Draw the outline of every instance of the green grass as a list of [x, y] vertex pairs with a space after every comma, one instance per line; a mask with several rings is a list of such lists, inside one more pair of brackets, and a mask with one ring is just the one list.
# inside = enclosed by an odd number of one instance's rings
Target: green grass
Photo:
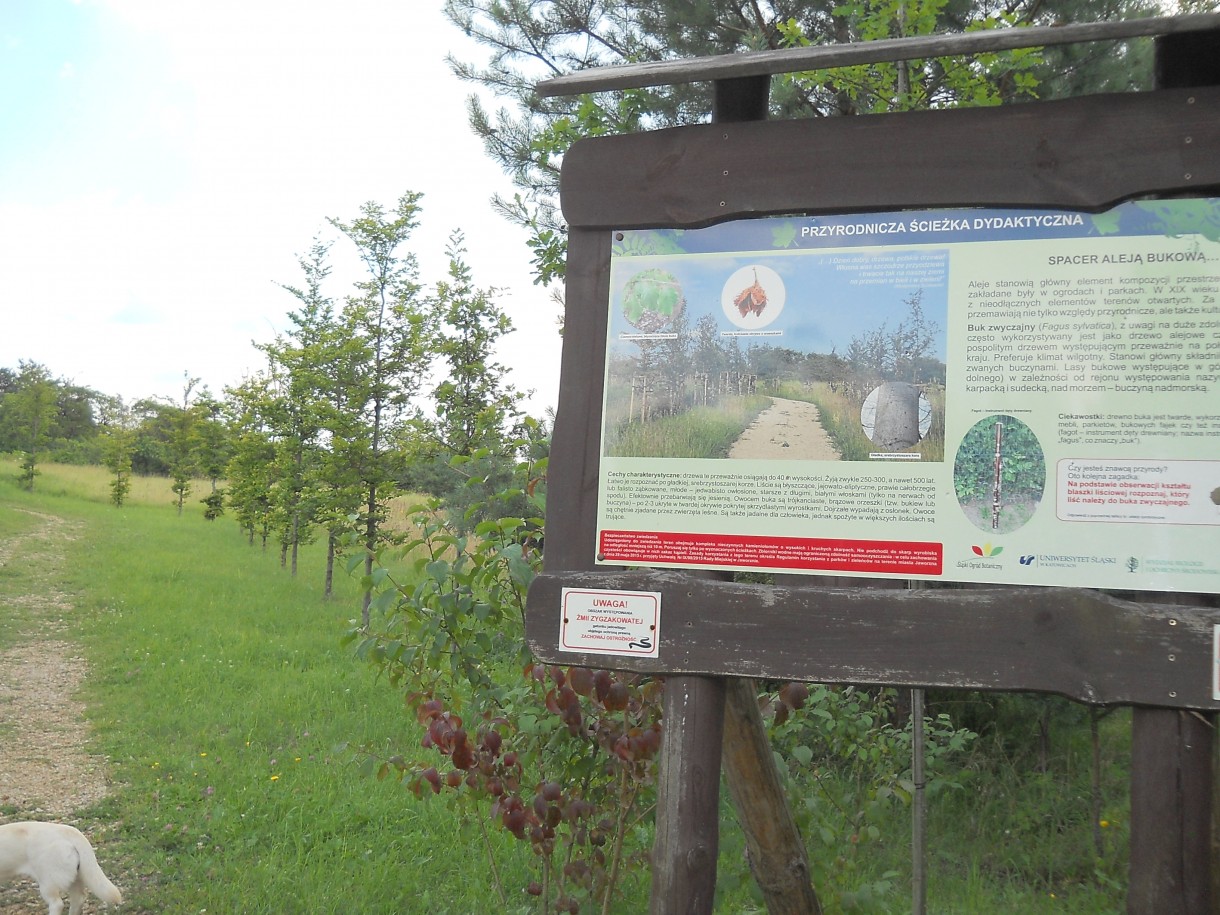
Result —
[[[104, 755], [113, 791], [98, 807], [82, 813], [83, 825], [98, 838], [101, 861], [126, 894], [129, 913], [437, 913], [529, 912], [530, 852], [500, 831], [489, 830], [509, 897], [507, 910], [497, 904], [477, 826], [440, 798], [418, 800], [393, 779], [379, 781], [361, 774], [359, 746], [425, 757], [398, 695], [340, 645], [340, 637], [358, 611], [357, 585], [340, 573], [336, 600], [321, 600], [322, 547], [305, 548], [297, 580], [279, 568], [278, 554], [249, 547], [230, 519], [207, 523], [194, 502], [181, 519], [151, 481], [148, 496], [119, 510], [108, 504], [105, 472], [47, 467], [32, 494], [14, 488], [9, 468], [0, 463], [0, 550], [13, 545], [20, 560], [0, 564], [0, 607], [37, 575], [37, 557], [22, 553], [22, 537], [36, 526], [34, 511], [76, 521], [60, 588], [71, 593], [76, 609], [69, 634], [83, 645], [90, 667], [86, 694], [93, 752]], [[1069, 715], [1053, 733], [1047, 774], [1032, 771], [1028, 756], [980, 741], [977, 753], [956, 776], [963, 789], [940, 792], [929, 807], [930, 912], [1111, 912], [1121, 909], [1125, 863], [1127, 723], [1117, 714], [1104, 721], [1106, 853], [1094, 861], [1089, 834], [1087, 735]], [[909, 907], [909, 812], [896, 806], [877, 842], [837, 848], [809, 840], [816, 873], [839, 872], [845, 885], [875, 884], [893, 871], [890, 890], [864, 912], [903, 912]], [[762, 911], [745, 863], [741, 838], [724, 793], [717, 913], [737, 915]], [[0, 615], [0, 647], [37, 636], [35, 609]], [[622, 915], [647, 910], [648, 870], [632, 868], [628, 900], [614, 909]], [[846, 911], [832, 887], [820, 887], [827, 914]]]
[[770, 403], [770, 399], [763, 396], [724, 397], [714, 406], [693, 408], [680, 414], [664, 416], [649, 420], [624, 423], [615, 431], [613, 441], [607, 440], [606, 453], [611, 456], [666, 458], [725, 458], [731, 446]]
[[[67, 545], [78, 636], [92, 668], [86, 700], [93, 725], [92, 751], [108, 756], [114, 791], [89, 817], [108, 827], [100, 855], [128, 896], [124, 912], [189, 913], [484, 912], [490, 892], [485, 855], [442, 802], [419, 802], [394, 780], [380, 781], [359, 774], [359, 753], [342, 746], [418, 747], [418, 735], [396, 695], [338, 643], [358, 604], [354, 582], [341, 577], [335, 601], [321, 600], [321, 550], [310, 549], [295, 582], [278, 567], [278, 556], [248, 547], [232, 521], [205, 522], [194, 506], [180, 519], [170, 505], [131, 505], [119, 510], [105, 503], [104, 487], [91, 499], [75, 483], [59, 484], [49, 466], [33, 494], [18, 492], [0, 467], [0, 529], [12, 536], [27, 526], [16, 508], [29, 508], [83, 521], [81, 536]], [[515, 843], [494, 834], [505, 867], [526, 853]]]
[[[7, 586], [16, 586], [24, 576], [22, 569], [27, 561], [20, 546], [21, 537], [38, 526], [36, 517], [27, 510], [12, 505], [0, 504], [0, 595], [4, 594]], [[5, 602], [0, 618], [0, 648], [13, 643], [21, 632], [31, 624], [28, 608], [24, 604]]]

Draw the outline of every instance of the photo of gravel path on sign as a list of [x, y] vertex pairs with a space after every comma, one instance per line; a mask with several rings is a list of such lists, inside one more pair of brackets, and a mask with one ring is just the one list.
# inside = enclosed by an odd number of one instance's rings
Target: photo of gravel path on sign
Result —
[[928, 461], [944, 460], [947, 253], [940, 249], [687, 254], [678, 247], [692, 232], [673, 240], [653, 233], [627, 233], [612, 264], [602, 453], [611, 457], [701, 458], [821, 461], [869, 461], [902, 457]]

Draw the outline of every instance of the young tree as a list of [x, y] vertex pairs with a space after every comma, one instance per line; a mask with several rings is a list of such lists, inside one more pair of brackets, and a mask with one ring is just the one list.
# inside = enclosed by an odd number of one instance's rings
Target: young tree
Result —
[[213, 521], [224, 513], [224, 489], [219, 486], [219, 481], [224, 477], [226, 468], [232, 453], [232, 445], [228, 427], [223, 418], [223, 404], [206, 393], [195, 402], [194, 409], [197, 417], [196, 440], [196, 463], [199, 473], [210, 481], [209, 494], [201, 500], [205, 506], [204, 518]]
[[184, 373], [184, 384], [181, 406], [175, 404], [167, 410], [168, 430], [169, 465], [172, 482], [171, 489], [175, 496], [178, 515], [182, 515], [184, 502], [192, 488], [192, 478], [196, 470], [197, 433], [200, 417], [199, 412], [193, 408], [192, 398], [201, 379], [189, 377], [189, 373]]
[[449, 258], [448, 279], [437, 284], [439, 328], [432, 348], [444, 366], [444, 378], [433, 391], [437, 421], [429, 425], [431, 436], [442, 451], [450, 455], [470, 456], [480, 449], [502, 453], [508, 425], [518, 414], [523, 395], [504, 382], [506, 367], [494, 361], [494, 349], [499, 339], [513, 330], [510, 319], [493, 301], [498, 289], [476, 289], [465, 256], [464, 237], [460, 231], [451, 234], [447, 251]]
[[271, 391], [266, 375], [256, 375], [237, 386], [226, 389], [225, 406], [234, 447], [226, 470], [229, 482], [228, 503], [252, 546], [256, 535], [260, 535], [264, 551], [271, 526], [271, 496], [275, 447], [266, 417], [270, 411]]
[[943, 364], [933, 358], [936, 336], [940, 330], [939, 325], [925, 316], [922, 306], [923, 290], [918, 290], [902, 301], [908, 308], [906, 316], [892, 329], [887, 322], [852, 339], [847, 351], [847, 357], [855, 369], [864, 375], [878, 379], [914, 381], [943, 380]]
[[39, 453], [44, 450], [52, 435], [58, 412], [58, 386], [47, 368], [38, 363], [21, 361], [15, 383], [15, 390], [3, 396], [3, 412], [9, 440], [21, 453], [20, 471], [17, 480], [24, 489], [33, 490], [36, 476]]
[[[289, 565], [295, 577], [300, 546], [310, 540], [312, 526], [328, 502], [325, 495], [334, 491], [320, 471], [335, 422], [333, 368], [344, 352], [346, 335], [335, 317], [333, 302], [323, 293], [323, 285], [331, 269], [328, 263], [329, 244], [316, 239], [307, 254], [297, 259], [306, 280], [302, 287], [280, 284], [300, 302], [300, 309], [288, 315], [292, 327], [272, 343], [261, 347], [271, 364], [265, 381], [269, 384], [266, 419], [272, 432], [276, 484], [273, 501], [280, 531], [282, 565]], [[351, 511], [356, 499], [347, 498], [344, 514]]]
[[[420, 194], [407, 191], [390, 212], [374, 201], [364, 204], [358, 217], [349, 222], [331, 218], [327, 221], [353, 244], [366, 270], [365, 278], [356, 284], [357, 293], [347, 298], [341, 321], [359, 364], [358, 371], [342, 380], [350, 386], [336, 396], [356, 424], [343, 430], [349, 437], [338, 443], [359, 478], [363, 503], [358, 513], [365, 558], [366, 581], [371, 578], [386, 503], [393, 490], [396, 456], [390, 444], [409, 417], [427, 370], [427, 342], [432, 338], [434, 321], [431, 306], [421, 294], [416, 257], [402, 250], [417, 222]], [[372, 591], [366, 586], [362, 604], [362, 622], [368, 625]]]
[[501, 488], [509, 485], [516, 461], [514, 450], [521, 428], [521, 404], [524, 395], [505, 382], [506, 368], [494, 360], [498, 340], [513, 330], [510, 319], [494, 302], [498, 289], [477, 289], [466, 261], [463, 233], [455, 232], [450, 235], [448, 276], [436, 285], [438, 327], [430, 348], [436, 357], [439, 380], [432, 392], [434, 417], [420, 417], [415, 424], [416, 439], [406, 445], [413, 458], [408, 474], [415, 485], [441, 498], [452, 522], [462, 530], [472, 529], [482, 518], [479, 508]]
[[114, 475], [110, 484], [111, 502], [117, 507], [122, 507], [130, 491], [136, 435], [131, 412], [123, 403], [121, 397], [107, 398], [103, 403], [101, 422], [101, 452], [104, 465]]

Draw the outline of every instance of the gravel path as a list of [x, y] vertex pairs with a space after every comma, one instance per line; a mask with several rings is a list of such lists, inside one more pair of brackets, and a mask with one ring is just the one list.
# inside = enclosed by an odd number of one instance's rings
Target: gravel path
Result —
[[[75, 525], [55, 516], [32, 513], [38, 526], [16, 539], [0, 542], [0, 570], [4, 575], [4, 589], [0, 593], [0, 613], [23, 618], [23, 628], [11, 646], [0, 651], [0, 822], [35, 819], [70, 821], [74, 813], [103, 799], [107, 791], [104, 762], [86, 752], [87, 727], [84, 706], [77, 698], [88, 671], [80, 647], [69, 638], [66, 619], [74, 610], [70, 597], [56, 588], [66, 563], [65, 547], [75, 536]], [[0, 915], [45, 914], [46, 908], [27, 880], [0, 885]], [[90, 900], [90, 911], [97, 911], [97, 900]]]
[[812, 403], [772, 397], [772, 405], [761, 413], [729, 450], [729, 458], [779, 459], [786, 460], [839, 460], [841, 456], [821, 424], [819, 409]]

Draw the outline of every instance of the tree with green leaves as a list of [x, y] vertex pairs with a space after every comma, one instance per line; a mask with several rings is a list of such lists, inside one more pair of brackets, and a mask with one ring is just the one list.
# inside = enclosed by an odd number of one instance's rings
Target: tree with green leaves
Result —
[[336, 438], [346, 437], [353, 425], [340, 409], [364, 368], [356, 361], [363, 350], [351, 340], [323, 287], [331, 269], [328, 262], [329, 244], [316, 239], [308, 253], [297, 260], [305, 279], [303, 286], [281, 285], [300, 302], [300, 308], [289, 315], [290, 329], [262, 348], [270, 363], [268, 379], [275, 390], [269, 393], [267, 419], [273, 431], [276, 486], [273, 499], [280, 529], [282, 562], [296, 575], [299, 546], [311, 540], [314, 526], [322, 523], [329, 536], [325, 594], [330, 595], [335, 546], [340, 535], [350, 528], [347, 518], [361, 501], [349, 467], [339, 466], [334, 457]]
[[435, 469], [425, 488], [442, 498], [455, 523], [462, 527], [473, 526], [480, 518], [465, 515], [474, 505], [483, 504], [502, 486], [507, 486], [515, 465], [513, 442], [518, 438], [523, 394], [504, 381], [508, 369], [495, 360], [495, 348], [500, 339], [513, 330], [510, 319], [494, 301], [500, 290], [476, 288], [466, 257], [463, 234], [459, 231], [451, 234], [447, 251], [449, 257], [448, 276], [436, 284], [437, 330], [430, 348], [439, 363], [439, 380], [432, 392], [435, 417], [418, 419], [413, 465]]
[[[966, 57], [906, 60], [839, 68], [811, 73], [780, 74], [781, 92], [793, 93], [816, 110], [845, 115], [942, 108], [991, 106], [1033, 97], [1040, 82], [1034, 71], [1041, 58], [1040, 49], [1032, 48]], [[969, 19], [954, 22], [945, 18], [952, 13], [949, 0], [853, 0], [834, 9], [836, 41], [860, 42], [930, 35], [944, 30], [977, 31], [1022, 25], [1021, 16], [1008, 8], [972, 10]], [[804, 47], [818, 42], [818, 37], [807, 34], [804, 27], [794, 19], [778, 24], [782, 47]]]
[[[492, 92], [500, 105], [491, 109], [476, 95], [468, 100], [470, 123], [488, 153], [512, 179], [518, 193], [492, 201], [503, 215], [527, 229], [539, 283], [563, 276], [566, 231], [558, 211], [558, 175], [564, 152], [575, 139], [701, 122], [711, 110], [710, 86], [704, 83], [622, 90], [574, 97], [540, 98], [535, 91], [537, 81], [590, 67], [782, 48], [799, 44], [829, 44], [924, 34], [1138, 17], [1162, 13], [1156, 0], [1013, 0], [1007, 3], [984, 0], [660, 0], [648, 3], [608, 0], [580, 3], [538, 3], [527, 0], [445, 0], [446, 16], [488, 52], [483, 61], [449, 59], [455, 74]], [[1150, 81], [1150, 42], [1139, 39], [956, 59], [916, 61], [773, 78], [769, 113], [776, 118], [818, 117], [922, 107], [996, 103], [1130, 88]]]
[[508, 369], [494, 361], [494, 350], [498, 340], [513, 330], [509, 317], [493, 302], [498, 290], [476, 288], [466, 259], [463, 234], [455, 231], [450, 237], [448, 278], [436, 286], [439, 326], [431, 350], [442, 362], [444, 376], [433, 392], [437, 420], [430, 424], [429, 433], [434, 443], [446, 454], [468, 456], [483, 448], [498, 452], [503, 449], [508, 426], [518, 414], [523, 395], [504, 381]]
[[101, 424], [101, 450], [103, 465], [114, 475], [110, 484], [111, 502], [117, 507], [122, 507], [130, 491], [136, 435], [131, 412], [123, 403], [122, 398], [114, 397], [105, 399], [102, 411]]
[[271, 498], [275, 452], [273, 437], [267, 417], [272, 388], [264, 374], [250, 377], [240, 385], [226, 389], [225, 407], [232, 443], [232, 452], [226, 469], [228, 482], [227, 502], [238, 522], [252, 544], [259, 535], [264, 551], [271, 528], [272, 509]]
[[28, 490], [33, 490], [36, 477], [39, 473], [37, 466], [40, 454], [51, 440], [58, 413], [58, 385], [46, 367], [38, 363], [22, 361], [15, 379], [15, 389], [2, 397], [3, 417], [8, 439], [21, 453], [20, 470], [17, 478], [19, 485]]
[[196, 389], [202, 379], [184, 374], [184, 384], [181, 403], [169, 405], [166, 411], [171, 489], [174, 494], [178, 513], [182, 516], [185, 499], [191, 492], [193, 478], [198, 468], [197, 456], [199, 440], [199, 428], [202, 417], [195, 400], [206, 396], [206, 387], [200, 395], [196, 395]]
[[[340, 321], [353, 349], [350, 354], [357, 370], [341, 380], [347, 387], [336, 395], [350, 422], [344, 426], [336, 449], [355, 471], [360, 482], [362, 503], [358, 512], [367, 581], [372, 575], [386, 503], [393, 491], [398, 458], [392, 443], [418, 409], [415, 403], [428, 368], [427, 345], [433, 336], [434, 318], [432, 305], [421, 292], [416, 257], [402, 248], [417, 225], [420, 194], [407, 191], [390, 211], [374, 201], [363, 205], [358, 216], [349, 222], [333, 218], [327, 221], [354, 245], [366, 271], [363, 279], [356, 283], [356, 293], [347, 298]], [[362, 621], [368, 625], [371, 592], [366, 585], [362, 606]]]
[[198, 399], [194, 406], [198, 422], [196, 429], [196, 465], [199, 473], [210, 482], [210, 491], [201, 501], [205, 505], [204, 516], [206, 520], [214, 520], [224, 513], [225, 493], [219, 482], [224, 476], [232, 450], [228, 427], [223, 417], [223, 403], [206, 393]]

